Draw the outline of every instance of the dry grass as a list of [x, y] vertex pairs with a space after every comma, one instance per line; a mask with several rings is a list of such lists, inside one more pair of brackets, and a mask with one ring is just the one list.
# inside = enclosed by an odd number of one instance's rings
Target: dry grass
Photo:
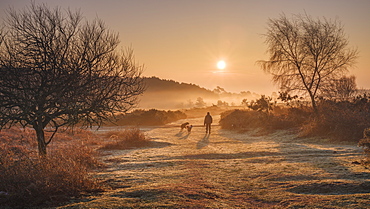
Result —
[[1, 130], [0, 135], [0, 205], [14, 207], [27, 207], [45, 205], [52, 205], [62, 201], [66, 201], [70, 196], [77, 196], [84, 192], [100, 189], [98, 182], [89, 174], [90, 168], [95, 168], [100, 165], [93, 149], [84, 145], [93, 136], [88, 134], [77, 135], [81, 141], [71, 137], [70, 133], [60, 133], [56, 135], [55, 142], [49, 146], [47, 157], [43, 158], [38, 156], [36, 141], [33, 131], [27, 129], [23, 131], [17, 128], [5, 130]]
[[110, 150], [129, 149], [149, 146], [150, 142], [139, 129], [130, 129], [122, 131], [112, 131], [99, 136], [89, 131], [81, 129], [66, 129], [56, 134], [52, 142], [48, 147], [48, 153], [46, 158], [39, 157], [34, 132], [28, 129], [21, 131], [18, 127], [0, 131], [0, 207], [7, 206], [13, 208], [54, 206], [73, 197], [77, 197], [87, 192], [100, 191], [107, 186], [99, 181], [93, 176], [92, 169], [103, 168], [102, 164], [97, 158], [98, 154], [96, 150]]
[[104, 134], [103, 135], [104, 138], [108, 140], [108, 142], [103, 146], [99, 149], [106, 150], [120, 150], [136, 148], [149, 146], [151, 141], [147, 138], [146, 138], [143, 132], [136, 128], [132, 129], [128, 129], [121, 131], [110, 131]]

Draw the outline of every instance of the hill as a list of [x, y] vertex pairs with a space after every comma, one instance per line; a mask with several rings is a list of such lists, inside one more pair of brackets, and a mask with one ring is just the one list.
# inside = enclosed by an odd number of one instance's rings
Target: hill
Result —
[[148, 87], [146, 91], [147, 93], [156, 92], [170, 91], [171, 92], [175, 91], [176, 92], [191, 92], [213, 97], [218, 96], [213, 92], [211, 91], [194, 84], [182, 83], [172, 80], [161, 79], [157, 77], [146, 77], [145, 76], [144, 81]]
[[148, 109], [152, 108], [161, 109], [178, 109], [195, 107], [210, 106], [214, 104], [222, 104], [227, 105], [232, 103], [239, 105], [244, 98], [253, 99], [259, 97], [259, 95], [251, 92], [242, 92], [238, 94], [234, 93], [226, 92], [223, 88], [219, 87], [213, 90], [206, 89], [194, 84], [182, 83], [172, 80], [161, 79], [157, 77], [144, 77], [144, 81], [146, 85], [146, 90], [140, 98], [138, 108]]

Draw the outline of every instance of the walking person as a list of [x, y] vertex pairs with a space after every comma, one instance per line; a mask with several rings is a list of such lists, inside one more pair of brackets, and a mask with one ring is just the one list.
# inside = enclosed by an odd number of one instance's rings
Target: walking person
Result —
[[213, 121], [213, 119], [209, 112], [207, 112], [207, 114], [204, 119], [204, 126], [206, 126], [206, 134], [209, 133], [210, 135], [211, 129], [211, 125]]

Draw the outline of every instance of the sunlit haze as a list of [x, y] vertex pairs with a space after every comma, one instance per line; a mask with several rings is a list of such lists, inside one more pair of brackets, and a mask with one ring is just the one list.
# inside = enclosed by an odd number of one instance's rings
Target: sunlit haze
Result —
[[[269, 95], [278, 89], [271, 82], [271, 76], [265, 73], [256, 65], [256, 61], [267, 59], [266, 48], [263, 35], [266, 31], [268, 18], [278, 18], [283, 13], [289, 16], [293, 14], [307, 14], [316, 17], [342, 21], [351, 47], [358, 48], [360, 56], [357, 63], [356, 68], [350, 69], [350, 75], [356, 75], [357, 87], [362, 88], [370, 88], [370, 75], [368, 71], [370, 67], [370, 22], [370, 0], [300, 0], [263, 0], [259, 1], [251, 0], [208, 0], [196, 1], [180, 0], [176, 1], [170, 0], [108, 0], [104, 1], [96, 0], [77, 1], [73, 0], [34, 0], [35, 4], [44, 3], [51, 7], [59, 6], [63, 9], [80, 9], [86, 19], [91, 20], [97, 17], [103, 20], [111, 30], [119, 33], [122, 47], [132, 47], [137, 62], [145, 66], [144, 76], [154, 76], [165, 79], [170, 79], [181, 82], [196, 84], [211, 90], [218, 86], [222, 87], [227, 91], [233, 92], [248, 91]], [[11, 7], [21, 9], [31, 4], [31, 0], [1, 0], [0, 5], [1, 10], [0, 17], [5, 18], [5, 10]]]

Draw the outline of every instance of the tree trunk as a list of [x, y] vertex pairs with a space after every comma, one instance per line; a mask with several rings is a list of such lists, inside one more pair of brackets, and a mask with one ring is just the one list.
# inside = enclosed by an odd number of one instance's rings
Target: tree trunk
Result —
[[44, 131], [42, 125], [37, 124], [35, 125], [34, 126], [34, 130], [35, 128], [37, 138], [38, 146], [39, 155], [42, 156], [46, 156], [47, 152], [46, 153], [46, 148], [47, 144], [46, 146]]
[[310, 93], [311, 102], [314, 113], [317, 115], [318, 111], [317, 106], [314, 95], [313, 95]]

